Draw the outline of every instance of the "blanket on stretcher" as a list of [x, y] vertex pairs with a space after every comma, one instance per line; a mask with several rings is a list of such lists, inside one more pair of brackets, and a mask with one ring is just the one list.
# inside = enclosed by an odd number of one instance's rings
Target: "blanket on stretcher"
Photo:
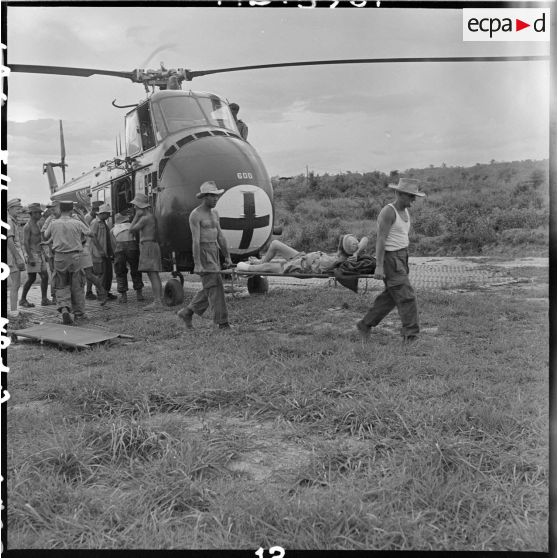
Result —
[[334, 268], [333, 273], [336, 280], [343, 286], [355, 292], [358, 292], [358, 276], [363, 275], [373, 275], [376, 267], [376, 259], [372, 256], [362, 255], [356, 260], [346, 260], [340, 263]]

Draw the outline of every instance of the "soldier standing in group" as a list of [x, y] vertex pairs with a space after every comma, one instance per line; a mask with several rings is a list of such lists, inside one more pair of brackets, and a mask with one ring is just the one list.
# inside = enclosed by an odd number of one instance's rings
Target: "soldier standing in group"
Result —
[[[93, 264], [90, 246], [91, 238], [89, 235], [83, 245], [83, 251], [81, 255], [81, 266], [84, 272], [86, 283], [86, 291], [85, 298], [88, 300], [99, 300], [101, 306], [105, 305], [108, 299], [106, 290], [103, 286], [101, 279], [95, 274]], [[84, 224], [89, 227], [86, 222], [87, 215], [84, 215], [76, 206], [73, 211], [73, 217], [79, 220]], [[97, 295], [88, 296], [87, 289], [91, 289], [92, 284], [96, 287]]]
[[130, 203], [135, 209], [135, 214], [129, 229], [130, 234], [139, 233], [140, 249], [138, 271], [147, 273], [152, 286], [153, 295], [154, 299], [152, 303], [144, 307], [143, 310], [149, 311], [163, 308], [162, 297], [162, 284], [159, 274], [162, 270], [160, 247], [158, 241], [157, 225], [155, 217], [149, 210], [150, 205], [146, 195], [139, 192]]
[[46, 210], [43, 214], [41, 220], [43, 223], [40, 228], [42, 240], [41, 245], [48, 267], [51, 289], [51, 297], [54, 304], [56, 304], [56, 288], [55, 281], [56, 275], [54, 269], [54, 253], [52, 247], [52, 240], [46, 241], [44, 237], [44, 233], [49, 225], [54, 219], [58, 219], [60, 216], [60, 210], [59, 203], [56, 201], [46, 206]]
[[8, 223], [9, 229], [7, 233], [7, 262], [10, 270], [10, 274], [8, 278], [8, 284], [10, 303], [10, 312], [9, 317], [17, 317], [18, 299], [18, 294], [21, 283], [21, 272], [25, 270], [25, 261], [21, 246], [17, 221], [17, 217], [23, 210], [20, 198], [15, 198], [8, 201]]
[[28, 206], [28, 210], [30, 217], [28, 222], [23, 229], [23, 240], [24, 250], [27, 257], [27, 272], [28, 278], [22, 289], [21, 299], [18, 304], [23, 307], [34, 307], [35, 305], [27, 300], [27, 295], [37, 276], [39, 274], [41, 282], [40, 286], [41, 290], [41, 306], [47, 306], [53, 304], [48, 298], [48, 288], [49, 278], [47, 262], [41, 247], [41, 231], [39, 225], [43, 211], [39, 203], [33, 203]]
[[90, 229], [92, 234], [90, 247], [94, 272], [100, 280], [108, 300], [113, 300], [117, 298], [110, 290], [112, 285], [113, 271], [112, 261], [114, 257], [114, 253], [107, 223], [107, 220], [111, 213], [111, 207], [107, 204], [100, 206], [96, 218], [91, 222]]
[[103, 205], [103, 202], [101, 201], [96, 200], [91, 203], [91, 211], [84, 216], [85, 223], [89, 226], [90, 226], [92, 222], [97, 216], [99, 212], [99, 208]]
[[239, 110], [239, 105], [235, 103], [231, 103], [229, 106], [240, 134], [243, 139], [247, 140], [248, 132], [248, 126], [242, 120], [237, 118]]
[[[91, 208], [90, 212], [86, 213], [84, 217], [84, 221], [89, 227], [99, 212], [99, 208], [104, 202], [96, 200], [91, 203]], [[92, 285], [98, 286], [95, 281], [91, 279], [91, 274], [86, 272], [86, 299], [91, 300], [96, 300], [97, 296], [92, 292]], [[97, 288], [97, 294], [101, 293], [98, 288]]]
[[142, 290], [144, 285], [142, 279], [142, 274], [138, 271], [139, 259], [139, 245], [135, 237], [129, 230], [131, 226], [129, 214], [118, 213], [115, 217], [115, 224], [110, 233], [115, 246], [114, 251], [114, 267], [117, 283], [117, 290], [120, 295], [119, 303], [127, 303], [128, 279], [128, 266], [129, 266], [134, 290], [136, 291], [136, 298], [139, 302], [144, 300]]
[[228, 314], [222, 278], [220, 273], [221, 269], [219, 253], [220, 248], [225, 258], [225, 264], [230, 267], [232, 265], [226, 241], [219, 224], [219, 216], [215, 208], [218, 198], [224, 191], [217, 189], [216, 183], [212, 181], [202, 183], [199, 194], [195, 194], [203, 203], [191, 212], [189, 220], [192, 237], [192, 249], [195, 266], [194, 271], [200, 275], [203, 289], [197, 293], [188, 306], [178, 312], [177, 316], [183, 320], [187, 329], [192, 329], [192, 318], [194, 313], [200, 316], [211, 306], [214, 314], [214, 321], [220, 329], [229, 329]]
[[79, 220], [72, 217], [73, 201], [59, 201], [60, 217], [51, 221], [44, 232], [44, 236], [46, 240], [52, 239], [52, 245], [54, 252], [54, 266], [56, 277], [56, 297], [58, 310], [62, 315], [62, 322], [70, 326], [74, 321], [70, 313], [73, 309], [75, 318], [85, 317], [85, 302], [84, 291], [85, 277], [81, 265], [81, 256], [85, 240], [91, 233], [87, 226]]

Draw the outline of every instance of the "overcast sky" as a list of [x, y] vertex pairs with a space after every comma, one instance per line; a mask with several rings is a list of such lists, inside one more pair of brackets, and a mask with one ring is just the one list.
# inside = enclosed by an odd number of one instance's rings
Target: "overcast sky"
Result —
[[[548, 62], [386, 64], [267, 69], [199, 77], [182, 88], [214, 92], [240, 104], [240, 117], [249, 125], [249, 139], [262, 158], [271, 177], [306, 173], [306, 167], [318, 173], [404, 170], [444, 164], [450, 166], [548, 157]], [[314, 9], [284, 8], [28, 7], [8, 7], [8, 63], [54, 65], [128, 71], [140, 67], [158, 67], [160, 60], [168, 66], [199, 70], [242, 65], [324, 59], [427, 56], [480, 56], [549, 54], [549, 43], [462, 42], [462, 15], [459, 10], [326, 8]], [[75, 177], [115, 154], [115, 138], [123, 129], [124, 110], [110, 106], [113, 98], [120, 104], [134, 104], [144, 97], [144, 88], [121, 78], [97, 76], [87, 78], [13, 73], [9, 79], [8, 107], [9, 195], [27, 202], [48, 201], [49, 191], [42, 163], [59, 161], [58, 119], [63, 120], [66, 143], [67, 178]]]

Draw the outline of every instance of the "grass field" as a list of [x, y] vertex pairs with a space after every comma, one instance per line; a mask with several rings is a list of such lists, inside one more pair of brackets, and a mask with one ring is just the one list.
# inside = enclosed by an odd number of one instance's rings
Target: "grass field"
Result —
[[195, 318], [196, 331], [186, 333], [171, 310], [147, 316], [115, 308], [99, 326], [136, 337], [79, 353], [24, 341], [9, 348], [8, 459], [8, 548], [268, 548], [277, 544], [287, 549], [548, 550], [549, 351], [547, 270], [533, 270], [529, 286], [459, 292], [418, 292], [423, 334], [418, 344], [401, 349], [397, 315], [393, 312], [367, 343], [360, 340], [353, 326], [376, 293], [357, 295], [341, 288], [274, 289], [266, 296], [229, 298], [232, 332], [215, 332], [209, 319]]

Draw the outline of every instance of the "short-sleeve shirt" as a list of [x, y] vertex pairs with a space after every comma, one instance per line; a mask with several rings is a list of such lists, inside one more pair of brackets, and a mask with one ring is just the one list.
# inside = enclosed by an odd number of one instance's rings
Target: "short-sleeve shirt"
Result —
[[[7, 232], [7, 237], [12, 238], [16, 249], [19, 254], [22, 262], [24, 260], [19, 235], [18, 225], [16, 221], [8, 214], [8, 224], [10, 228]], [[14, 259], [10, 250], [8, 249], [7, 262], [11, 269], [12, 267], [18, 263]]]
[[53, 249], [57, 252], [61, 253], [76, 252], [81, 252], [83, 249], [83, 243], [90, 230], [85, 224], [78, 220], [64, 215], [59, 218], [54, 220], [49, 224], [44, 233], [45, 237], [52, 239]]

